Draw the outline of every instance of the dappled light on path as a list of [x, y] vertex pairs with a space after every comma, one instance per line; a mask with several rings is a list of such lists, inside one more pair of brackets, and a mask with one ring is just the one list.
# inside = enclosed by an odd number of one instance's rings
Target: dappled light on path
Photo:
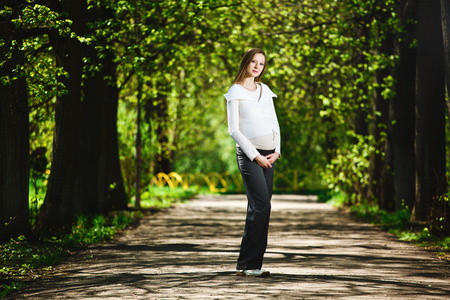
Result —
[[[269, 236], [269, 243], [263, 267], [273, 272], [269, 278], [256, 278], [236, 276], [234, 271], [245, 218], [246, 204], [245, 195], [208, 195], [145, 218], [138, 227], [125, 232], [114, 241], [90, 247], [87, 251], [69, 262], [54, 274], [24, 289], [21, 294], [11, 296], [16, 298], [45, 299], [61, 298], [76, 299], [302, 299], [365, 299], [369, 298], [404, 299], [446, 299], [450, 294], [449, 263], [433, 258], [428, 252], [403, 242], [371, 225], [357, 222], [328, 205], [316, 202], [313, 196], [274, 195]], [[92, 254], [93, 258], [81, 259]]]

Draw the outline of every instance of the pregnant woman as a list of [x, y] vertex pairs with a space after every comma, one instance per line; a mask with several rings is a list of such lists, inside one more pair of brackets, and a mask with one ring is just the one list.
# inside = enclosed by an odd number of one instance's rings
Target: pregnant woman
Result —
[[267, 242], [273, 184], [273, 178], [275, 162], [280, 156], [280, 130], [273, 102], [273, 97], [277, 97], [268, 86], [261, 82], [261, 78], [266, 68], [266, 56], [264, 51], [256, 47], [247, 51], [242, 58], [238, 72], [225, 97], [227, 101], [227, 113], [229, 133], [236, 143], [237, 162], [244, 184], [248, 201], [245, 227], [240, 249], [240, 253], [237, 263], [236, 275], [249, 276], [266, 276], [271, 273], [262, 269], [263, 257], [267, 247]]

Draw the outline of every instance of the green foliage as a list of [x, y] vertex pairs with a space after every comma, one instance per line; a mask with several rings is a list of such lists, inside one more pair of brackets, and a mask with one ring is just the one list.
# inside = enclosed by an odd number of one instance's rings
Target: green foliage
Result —
[[447, 259], [450, 254], [450, 237], [434, 236], [427, 226], [423, 224], [416, 224], [411, 222], [411, 211], [407, 207], [391, 213], [381, 209], [376, 205], [363, 202], [348, 206], [349, 201], [344, 199], [346, 196], [341, 193], [330, 192], [326, 195], [322, 196], [322, 199], [338, 207], [348, 207], [352, 215], [363, 221], [371, 223], [378, 226], [384, 230], [396, 235], [401, 240], [416, 243], [418, 246], [426, 248]]
[[30, 243], [22, 236], [15, 240], [13, 238], [7, 243], [1, 245], [0, 252], [0, 257], [1, 265], [0, 274], [3, 282], [7, 282], [7, 284], [3, 284], [3, 289], [0, 294], [2, 297], [13, 291], [21, 288], [25, 285], [21, 280], [28, 280], [37, 278], [45, 274], [52, 269], [52, 265], [60, 263], [68, 254], [66, 250], [58, 244], [46, 242], [38, 243]]
[[388, 230], [398, 236], [401, 240], [415, 243], [419, 246], [427, 249], [435, 253], [439, 257], [449, 260], [450, 256], [450, 237], [446, 237], [438, 236], [431, 234], [431, 230], [424, 226], [420, 226], [419, 228], [411, 228], [407, 230], [392, 229]]
[[2, 286], [0, 294], [0, 298], [2, 298], [6, 296], [12, 292], [17, 291], [24, 287], [25, 287], [25, 283], [21, 282], [12, 282], [9, 284], [2, 284]]
[[371, 154], [377, 151], [375, 146], [373, 144], [373, 138], [370, 136], [353, 135], [354, 139], [357, 142], [353, 144], [347, 144], [347, 148], [342, 147], [336, 151], [335, 158], [328, 164], [327, 168], [323, 174], [324, 178], [329, 182], [329, 188], [336, 192], [339, 191], [347, 195], [353, 195], [346, 201], [351, 203], [359, 200], [366, 195], [369, 183], [369, 161]]
[[347, 196], [341, 192], [332, 190], [323, 190], [318, 193], [318, 201], [330, 204], [335, 207], [343, 207], [347, 205]]
[[145, 209], [158, 209], [167, 208], [172, 206], [177, 202], [190, 199], [194, 195], [199, 192], [194, 188], [192, 188], [185, 190], [181, 188], [172, 188], [164, 187], [160, 188], [156, 187], [149, 187], [141, 193], [141, 207]]
[[[167, 157], [176, 173], [208, 173], [212, 172], [238, 174], [235, 160], [234, 143], [227, 131], [225, 102], [223, 96], [232, 82], [242, 54], [250, 47], [264, 48], [268, 56], [268, 69], [263, 79], [279, 97], [274, 100], [282, 135], [282, 159], [277, 162], [277, 169], [283, 171], [300, 170], [303, 178], [302, 187], [319, 186], [325, 180], [331, 190], [349, 196], [343, 198], [349, 203], [359, 202], [368, 198], [370, 157], [374, 155], [384, 156], [383, 145], [387, 131], [386, 124], [377, 123], [382, 113], [374, 109], [374, 93], [379, 93], [387, 102], [393, 99], [395, 79], [390, 71], [379, 78], [379, 70], [391, 70], [398, 60], [396, 55], [385, 50], [386, 43], [393, 36], [403, 37], [408, 33], [398, 26], [397, 1], [307, 0], [296, 3], [276, 0], [270, 1], [154, 1], [88, 0], [87, 25], [82, 36], [75, 34], [71, 28], [73, 22], [66, 13], [50, 6], [25, 1], [16, 17], [8, 6], [0, 9], [0, 17], [27, 31], [36, 30], [39, 34], [26, 35], [22, 43], [16, 40], [6, 46], [24, 51], [25, 63], [15, 69], [14, 76], [26, 76], [29, 95], [30, 121], [30, 152], [43, 147], [49, 162], [52, 157], [56, 98], [67, 92], [61, 79], [69, 75], [57, 60], [53, 40], [58, 37], [76, 39], [95, 53], [83, 60], [84, 79], [102, 69], [101, 59], [108, 55], [114, 56], [115, 73], [103, 79], [119, 89], [120, 100], [118, 112], [119, 153], [126, 191], [130, 199], [136, 192], [136, 158], [137, 106], [144, 112], [141, 118], [143, 171], [141, 187], [148, 186], [160, 157]], [[45, 188], [31, 196], [32, 207], [39, 207]], [[150, 191], [144, 190], [143, 199], [146, 206], [155, 206]], [[0, 63], [10, 58], [12, 51], [7, 51]], [[1, 78], [6, 84], [15, 78]], [[0, 39], [0, 45], [6, 45], [6, 41]], [[381, 132], [373, 135], [374, 128]]]
[[[322, 182], [321, 175], [331, 159], [342, 160], [353, 136], [347, 134], [354, 129], [352, 123], [358, 112], [362, 112], [370, 119], [370, 94], [377, 85], [373, 80], [376, 70], [392, 64], [395, 58], [376, 51], [380, 38], [394, 26], [393, 3], [389, 2], [373, 6], [372, 2], [362, 2], [357, 5], [352, 1], [304, 1], [300, 4], [275, 1], [211, 1], [198, 3], [187, 1], [133, 1], [88, 1], [88, 24], [85, 36], [77, 36], [70, 30], [71, 20], [62, 12], [56, 12], [43, 5], [26, 5], [17, 26], [29, 28], [47, 26], [62, 36], [69, 36], [94, 47], [100, 59], [110, 52], [115, 58], [121, 98], [118, 115], [119, 144], [122, 169], [127, 192], [131, 197], [135, 187], [135, 160], [136, 108], [139, 104], [144, 111], [142, 159], [144, 163], [142, 186], [149, 184], [155, 160], [162, 155], [169, 155], [175, 172], [209, 173], [213, 172], [237, 174], [233, 142], [227, 132], [225, 105], [223, 95], [230, 85], [242, 54], [247, 48], [256, 46], [266, 49], [268, 56], [268, 69], [264, 79], [279, 96], [275, 103], [281, 127], [283, 159], [278, 162], [278, 169], [300, 169], [310, 182]], [[26, 38], [23, 48], [29, 64], [26, 70], [30, 94], [31, 148], [45, 147], [50, 160], [52, 146], [55, 97], [65, 91], [58, 78], [66, 75], [64, 70], [57, 66], [48, 34]], [[85, 58], [85, 76], [98, 71], [103, 66]], [[392, 77], [387, 77], [381, 84], [387, 98], [391, 93]], [[329, 172], [326, 178], [334, 187], [339, 180], [339, 172]], [[166, 117], [162, 118], [156, 109], [162, 100], [167, 101]], [[345, 188], [351, 187], [351, 180], [364, 181], [355, 174], [348, 179]], [[353, 151], [353, 160], [365, 160]], [[167, 144], [161, 144], [160, 135], [167, 137]]]
[[29, 184], [29, 201], [30, 223], [32, 228], [36, 228], [40, 226], [37, 224], [38, 218], [39, 210], [44, 201], [47, 188], [47, 184], [48, 180], [49, 172], [46, 170], [42, 173], [31, 168]]
[[401, 229], [405, 230], [410, 222], [411, 212], [407, 209], [403, 209], [399, 210], [394, 213], [389, 213], [381, 209], [376, 205], [365, 203], [361, 203], [350, 206], [350, 210], [352, 214], [364, 220], [380, 226], [384, 229], [389, 230]]
[[[193, 189], [184, 190], [180, 188], [173, 189], [165, 188], [150, 187], [143, 193], [142, 206], [143, 210], [121, 211], [112, 212], [105, 216], [98, 215], [93, 217], [79, 216], [68, 233], [46, 238], [39, 242], [30, 242], [23, 236], [0, 245], [0, 283], [6, 282], [0, 290], [0, 295], [4, 296], [25, 286], [21, 280], [32, 280], [44, 275], [56, 265], [64, 261], [71, 252], [78, 248], [112, 239], [119, 232], [142, 217], [147, 209], [158, 210], [169, 207], [179, 202], [192, 198], [198, 191]], [[42, 193], [44, 177], [39, 177], [36, 185], [35, 194], [30, 198], [31, 202]], [[40, 206], [34, 207], [37, 211]]]
[[76, 223], [72, 227], [71, 233], [63, 235], [59, 241], [66, 247], [76, 247], [82, 245], [94, 244], [106, 240], [112, 239], [118, 231], [123, 229], [139, 217], [142, 217], [142, 213], [138, 211], [117, 211], [106, 217], [100, 215], [93, 217], [79, 216]]
[[71, 233], [62, 235], [59, 237], [52, 237], [40, 242], [29, 242], [23, 235], [17, 239], [12, 239], [7, 243], [0, 245], [0, 274], [1, 282], [6, 282], [0, 292], [0, 296], [4, 297], [9, 293], [24, 287], [22, 280], [32, 280], [44, 275], [56, 265], [64, 261], [73, 249], [91, 244], [98, 243], [113, 238], [118, 231], [122, 230], [143, 216], [143, 213], [139, 211], [119, 211], [106, 216], [97, 216], [90, 218], [81, 215], [73, 226]]

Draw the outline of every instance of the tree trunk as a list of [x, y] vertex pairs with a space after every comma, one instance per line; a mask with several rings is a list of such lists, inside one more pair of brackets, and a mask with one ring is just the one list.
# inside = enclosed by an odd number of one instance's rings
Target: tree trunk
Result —
[[[76, 39], [59, 37], [55, 45], [57, 64], [65, 69], [69, 77], [61, 77], [60, 80], [65, 86], [68, 92], [58, 97], [55, 110], [55, 128], [53, 150], [53, 157], [47, 191], [40, 213], [41, 224], [48, 229], [69, 226], [75, 219], [76, 215], [85, 213], [88, 209], [89, 205], [85, 199], [86, 193], [84, 182], [80, 182], [80, 168], [83, 164], [82, 157], [82, 136], [80, 131], [81, 127], [81, 109], [82, 81], [84, 46]], [[60, 4], [73, 22], [71, 29], [79, 35], [83, 36], [85, 28], [86, 1], [66, 1]]]
[[400, 25], [405, 27], [407, 33], [395, 42], [396, 52], [399, 57], [399, 61], [394, 71], [395, 84], [394, 88], [396, 95], [391, 104], [391, 110], [393, 123], [392, 128], [393, 137], [394, 173], [395, 209], [399, 210], [405, 207], [412, 208], [414, 204], [415, 197], [414, 154], [414, 132], [415, 114], [414, 110], [415, 96], [416, 54], [416, 47], [410, 47], [416, 37], [416, 29], [415, 20], [416, 16], [417, 0], [403, 0], [399, 5], [398, 12], [400, 19]]
[[443, 195], [446, 184], [445, 132], [444, 67], [443, 47], [439, 0], [420, 0], [418, 10], [417, 35], [417, 63], [416, 86], [416, 122], [415, 126], [416, 132], [415, 149], [416, 199], [413, 211], [412, 219], [416, 221], [431, 221], [434, 217], [432, 207], [433, 200]]
[[[370, 178], [370, 193], [382, 209], [393, 210], [394, 205], [393, 196], [393, 163], [392, 144], [389, 121], [390, 112], [389, 107], [389, 99], [384, 99], [382, 94], [383, 90], [382, 84], [387, 76], [392, 74], [392, 69], [386, 66], [376, 72], [375, 77], [378, 87], [374, 89], [373, 110], [373, 122], [371, 128], [371, 133], [377, 145], [378, 152], [371, 155], [369, 172]], [[393, 37], [389, 35], [383, 38], [382, 44], [379, 50], [382, 54], [387, 55], [393, 54]]]
[[[106, 213], [109, 207], [108, 203], [107, 194], [108, 186], [106, 180], [107, 126], [107, 120], [109, 107], [108, 94], [108, 86], [104, 79], [104, 65], [100, 70], [94, 71], [94, 74], [87, 74], [83, 84], [84, 90], [84, 97], [82, 102], [81, 129], [81, 142], [82, 146], [80, 154], [80, 176], [78, 180], [83, 183], [86, 191], [85, 196], [90, 207], [86, 211], [90, 213]], [[97, 60], [97, 53], [94, 47], [89, 45], [86, 53], [92, 63], [97, 66], [102, 62]]]
[[[355, 117], [353, 122], [354, 126], [354, 130], [357, 135], [368, 136], [369, 134], [369, 126], [368, 117], [369, 113], [367, 110], [360, 106], [359, 109], [355, 110]], [[364, 55], [361, 53], [356, 56], [354, 60], [354, 65], [355, 69], [359, 65], [367, 64], [367, 61]], [[353, 79], [357, 84], [357, 91], [363, 90], [366, 95], [367, 93], [367, 86], [360, 81], [358, 79], [359, 74], [355, 74]], [[367, 30], [365, 29], [361, 30], [360, 28], [360, 32], [358, 32], [357, 36], [365, 36], [367, 39]], [[354, 96], [356, 100], [358, 97], [358, 92], [356, 92]]]
[[[450, 2], [446, 0], [440, 0], [441, 8], [441, 18], [443, 35], [444, 55], [445, 69], [446, 87], [446, 101], [447, 107], [448, 119], [450, 122]], [[439, 214], [436, 216], [437, 224], [433, 224], [438, 228], [441, 227], [443, 232], [442, 233], [448, 236], [450, 233], [450, 202], [446, 202], [442, 199], [438, 199], [441, 200], [434, 204], [436, 210]]]
[[[124, 188], [120, 165], [117, 136], [117, 120], [118, 90], [116, 84], [116, 65], [113, 61], [114, 55], [108, 51], [100, 58], [94, 45], [84, 46], [72, 40], [61, 40], [61, 45], [57, 49], [57, 56], [70, 75], [69, 79], [65, 82], [69, 92], [58, 100], [56, 115], [54, 156], [48, 190], [41, 215], [42, 220], [47, 227], [59, 227], [69, 225], [77, 215], [83, 214], [89, 215], [108, 212], [113, 209], [127, 209], [127, 199]], [[65, 2], [65, 8], [74, 23], [73, 28], [77, 34], [82, 35], [86, 27], [86, 2], [82, 5]], [[87, 56], [92, 64], [100, 67], [86, 76], [82, 85], [82, 62], [83, 56]], [[93, 12], [95, 19], [108, 17], [108, 12], [106, 8], [99, 8]]]
[[171, 143], [170, 143], [168, 126], [169, 126], [168, 95], [170, 88], [162, 84], [158, 85], [158, 93], [156, 99], [149, 99], [146, 104], [147, 115], [152, 119], [146, 118], [154, 123], [154, 130], [158, 143], [159, 149], [153, 161], [153, 173], [157, 174], [158, 172], [169, 173], [173, 170], [173, 151]]
[[[9, 76], [9, 83], [0, 83], [0, 94], [2, 98], [0, 102], [0, 242], [4, 242], [22, 235], [31, 236], [31, 231], [29, 220], [29, 124], [26, 78], [17, 73], [17, 66], [24, 66], [23, 54], [20, 50], [22, 44], [21, 29], [15, 26], [9, 19], [19, 17], [21, 1], [8, 1], [7, 5], [13, 9], [12, 16], [0, 16], [0, 34], [5, 43], [0, 49], [0, 57], [5, 58], [10, 51], [11, 56], [0, 64], [0, 73], [2, 77]], [[12, 46], [14, 41], [16, 45]]]
[[117, 118], [119, 99], [119, 90], [116, 84], [116, 65], [111, 54], [107, 58], [108, 62], [104, 62], [105, 73], [113, 77], [114, 84], [108, 84], [104, 79], [104, 83], [108, 85], [107, 96], [107, 102], [108, 104], [104, 112], [106, 115], [106, 160], [105, 164], [106, 172], [106, 182], [108, 205], [107, 210], [122, 210], [128, 208], [128, 198], [125, 191], [125, 187], [121, 167], [120, 161], [118, 137]]
[[[127, 199], [123, 183], [118, 149], [117, 120], [118, 94], [116, 71], [116, 65], [113, 61], [114, 54], [106, 50], [100, 55], [94, 45], [88, 45], [86, 53], [92, 63], [99, 68], [92, 74], [87, 74], [84, 83], [84, 98], [82, 104], [82, 148], [82, 168], [80, 168], [80, 182], [84, 182], [86, 189], [86, 198], [91, 205], [87, 213], [105, 213], [111, 210], [127, 209]], [[101, 7], [95, 12], [96, 19], [108, 19], [109, 13], [107, 8]], [[99, 38], [96, 43], [106, 46], [106, 42]]]
[[[107, 212], [106, 185], [106, 113], [108, 104], [105, 98], [107, 92], [107, 88], [103, 81], [103, 70], [93, 72], [96, 74], [85, 74], [85, 79], [83, 83], [83, 87], [84, 95], [81, 107], [80, 140], [82, 146], [79, 153], [80, 157], [80, 162], [77, 180], [84, 186], [83, 194], [86, 200], [86, 207], [81, 211], [93, 214], [103, 213]], [[95, 49], [90, 44], [86, 50], [86, 56], [89, 57], [93, 65], [98, 65]]]
[[142, 90], [142, 86], [141, 78], [138, 78], [137, 97], [137, 103], [136, 105], [137, 109], [137, 113], [136, 128], [137, 126], [136, 135], [136, 141], [135, 145], [136, 151], [136, 183], [135, 187], [136, 191], [135, 200], [135, 207], [139, 208], [142, 205], [140, 204], [141, 198], [141, 184], [142, 162], [142, 158], [141, 154], [142, 152], [141, 119], [141, 106]]
[[[91, 102], [99, 102], [97, 115], [92, 118], [93, 123], [99, 122], [98, 126], [101, 130], [100, 134], [101, 138], [100, 153], [98, 158], [99, 162], [98, 177], [99, 186], [97, 188], [99, 191], [98, 206], [100, 212], [105, 212], [113, 210], [123, 210], [128, 208], [128, 200], [125, 189], [120, 162], [117, 123], [117, 118], [119, 98], [119, 89], [117, 86], [117, 63], [114, 62], [115, 56], [114, 52], [110, 50], [105, 50], [100, 59], [100, 54], [92, 48], [91, 57], [93, 62], [97, 62], [100, 67], [98, 75], [93, 77], [89, 85], [90, 91], [86, 93], [86, 97], [92, 96]], [[91, 22], [97, 22], [101, 19], [106, 20], [114, 19], [114, 14], [113, 9], [102, 3], [91, 17]], [[110, 42], [99, 38], [97, 42], [106, 47]]]
[[450, 2], [445, 0], [440, 0], [441, 8], [441, 19], [443, 35], [444, 55], [445, 69], [445, 73], [447, 92], [446, 99], [448, 119], [450, 123]]
[[[383, 164], [382, 168], [381, 183], [382, 191], [379, 200], [379, 207], [388, 211], [395, 211], [394, 190], [394, 161], [393, 138], [393, 132], [391, 118], [392, 114], [390, 108], [390, 104], [393, 100], [392, 98], [386, 99], [382, 96], [381, 89], [377, 87], [376, 91], [377, 95], [377, 102], [381, 102], [380, 107], [385, 115], [382, 119], [382, 124], [385, 129], [386, 136], [384, 142], [384, 157], [382, 160]], [[391, 34], [387, 34], [383, 42], [381, 50], [384, 54], [390, 55], [394, 55], [394, 41], [395, 37]], [[381, 84], [386, 77], [393, 74], [393, 69], [390, 67], [386, 67], [377, 72], [378, 82]]]

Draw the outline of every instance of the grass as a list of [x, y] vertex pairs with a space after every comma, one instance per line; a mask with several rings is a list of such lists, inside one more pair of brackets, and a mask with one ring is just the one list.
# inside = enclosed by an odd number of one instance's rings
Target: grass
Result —
[[146, 209], [161, 209], [170, 207], [179, 200], [184, 201], [191, 198], [194, 195], [199, 193], [199, 189], [191, 188], [185, 190], [181, 188], [175, 188], [163, 187], [159, 188], [155, 187], [150, 187], [141, 193], [141, 208]]
[[420, 230], [404, 230], [400, 231], [395, 229], [389, 230], [392, 233], [396, 234], [400, 240], [412, 242], [430, 251], [440, 258], [444, 260], [450, 261], [450, 237], [438, 237], [431, 234], [426, 226]]
[[387, 212], [381, 209], [376, 205], [371, 205], [366, 203], [348, 204], [345, 196], [340, 193], [333, 194], [325, 193], [319, 196], [319, 200], [329, 203], [336, 207], [343, 208], [347, 208], [351, 214], [360, 220], [374, 224], [380, 227], [384, 230], [396, 235], [400, 240], [413, 243], [432, 252], [439, 258], [450, 261], [450, 237], [442, 237], [433, 235], [425, 224], [419, 224], [410, 222], [411, 216], [411, 212], [407, 209], [402, 209], [394, 213]]
[[[69, 233], [46, 238], [36, 242], [29, 241], [23, 236], [11, 240], [7, 243], [0, 245], [0, 299], [22, 288], [29, 282], [43, 276], [78, 250], [90, 244], [94, 244], [113, 239], [116, 234], [142, 218], [145, 212], [159, 210], [170, 207], [176, 203], [189, 199], [198, 192], [191, 189], [187, 190], [179, 189], [159, 188], [151, 187], [142, 194], [141, 209], [112, 212], [105, 216], [98, 215], [93, 217], [79, 216]], [[30, 195], [30, 204], [40, 202], [40, 196]], [[30, 206], [35, 216], [38, 211], [38, 206]]]
[[90, 218], [84, 216], [80, 216], [75, 224], [73, 224], [71, 232], [57, 237], [46, 238], [40, 241], [34, 242], [28, 241], [23, 235], [0, 246], [0, 259], [1, 263], [0, 272], [0, 297], [4, 297], [12, 292], [20, 289], [25, 286], [25, 282], [29, 282], [43, 276], [77, 250], [87, 245], [97, 243], [114, 238], [115, 234], [119, 231], [125, 228], [140, 218], [143, 214], [139, 211], [118, 211], [106, 216], [97, 216]]

